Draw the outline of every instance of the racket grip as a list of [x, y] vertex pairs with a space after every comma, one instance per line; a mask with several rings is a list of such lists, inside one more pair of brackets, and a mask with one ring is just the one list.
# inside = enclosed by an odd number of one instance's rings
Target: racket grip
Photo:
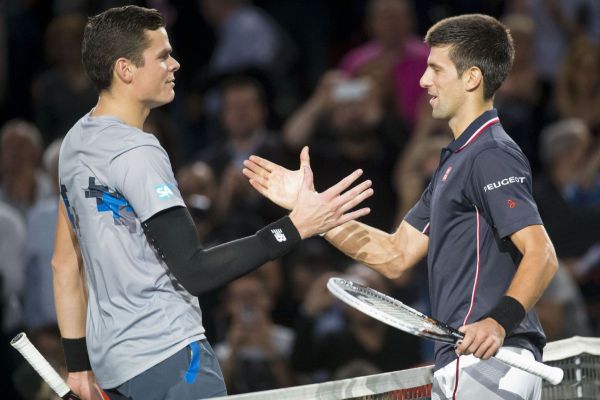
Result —
[[41, 354], [29, 340], [24, 332], [21, 332], [14, 337], [10, 343], [13, 347], [19, 351], [22, 355], [51, 388], [53, 390], [63, 399], [68, 400], [74, 400], [79, 399], [70, 389], [63, 379]]
[[524, 370], [540, 377], [546, 380], [555, 386], [562, 381], [565, 372], [560, 368], [550, 366], [540, 362], [524, 357], [519, 354], [500, 348], [494, 357], [508, 365]]

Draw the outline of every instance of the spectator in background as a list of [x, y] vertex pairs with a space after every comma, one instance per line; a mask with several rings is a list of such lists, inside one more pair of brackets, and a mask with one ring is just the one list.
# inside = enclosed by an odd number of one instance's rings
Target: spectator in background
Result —
[[534, 194], [538, 202], [539, 210], [549, 234], [555, 244], [559, 259], [576, 258], [580, 257], [594, 244], [600, 241], [600, 163], [600, 146], [593, 143], [588, 127], [582, 120], [571, 119], [557, 122], [545, 128], [541, 135], [541, 155], [545, 173], [537, 181]]
[[[310, 373], [319, 370], [327, 371], [323, 378], [329, 379], [341, 370], [356, 362], [369, 363], [377, 372], [387, 372], [412, 367], [421, 361], [418, 351], [418, 338], [390, 327], [351, 307], [343, 306], [344, 314], [347, 324], [345, 329], [328, 333], [315, 340], [315, 335], [310, 330], [311, 324], [303, 324], [307, 331], [297, 331], [293, 355], [293, 365], [298, 371]], [[389, 288], [384, 277], [362, 265], [356, 263], [346, 271], [346, 278], [384, 293], [389, 293]], [[328, 275], [315, 281], [315, 286], [320, 284], [323, 297], [327, 296], [332, 303], [332, 296], [326, 293], [325, 285]], [[329, 306], [327, 300], [322, 300], [318, 310], [312, 315], [317, 315]], [[312, 300], [307, 296], [307, 302]]]
[[[261, 154], [273, 157], [284, 164], [289, 164], [286, 158], [287, 153], [279, 134], [268, 129], [267, 124], [269, 113], [265, 90], [259, 81], [247, 76], [235, 76], [223, 81], [221, 88], [222, 107], [220, 114], [220, 118], [223, 135], [219, 142], [201, 151], [197, 157], [211, 166], [219, 183], [218, 200], [215, 204], [217, 217], [231, 228], [235, 225], [232, 221], [224, 221], [225, 216], [248, 225], [262, 225], [261, 215], [257, 216], [257, 208], [266, 203], [247, 183], [242, 173], [242, 162], [251, 154]], [[268, 218], [272, 215], [281, 216], [281, 211], [269, 205], [263, 218]]]
[[[323, 312], [332, 302], [330, 296], [322, 296], [323, 292], [327, 292], [323, 275], [329, 275], [335, 271], [341, 271], [347, 262], [342, 255], [334, 251], [319, 238], [314, 238], [304, 242], [286, 257], [284, 261], [285, 266], [282, 270], [284, 274], [284, 289], [273, 314], [275, 319], [287, 326], [298, 328], [297, 323], [305, 317], [307, 313], [320, 314], [315, 323], [314, 332], [319, 335], [326, 331], [344, 328], [338, 312], [328, 313]], [[324, 298], [326, 305], [320, 307], [321, 302]], [[317, 281], [322, 282], [319, 291]]]
[[[246, 0], [202, 0], [201, 9], [203, 15], [209, 24], [215, 27], [217, 39], [213, 53], [208, 66], [208, 78], [221, 76], [250, 69], [256, 69], [269, 80], [276, 98], [285, 97], [290, 83], [288, 74], [294, 58], [294, 47], [283, 31], [270, 16], [257, 7], [253, 6]], [[209, 95], [207, 107], [214, 112], [216, 110], [215, 99]]]
[[182, 165], [183, 156], [172, 117], [166, 110], [165, 108], [160, 108], [156, 109], [153, 109], [144, 123], [144, 131], [153, 134], [167, 153], [171, 162], [173, 169], [176, 170]]
[[229, 284], [224, 300], [223, 307], [229, 320], [229, 325], [225, 340], [215, 345], [215, 352], [220, 361], [229, 392], [233, 394], [286, 387], [292, 385], [291, 375], [288, 362], [294, 339], [294, 332], [288, 328], [274, 324], [271, 318], [271, 311], [274, 305], [274, 299], [270, 296], [263, 281], [255, 273], [241, 278]]
[[217, 243], [212, 237], [218, 221], [217, 216], [215, 211], [218, 200], [218, 185], [212, 169], [206, 162], [198, 161], [191, 164], [185, 165], [176, 171], [176, 177], [181, 195], [194, 221], [201, 242], [209, 246]]
[[418, 111], [425, 92], [419, 85], [419, 80], [427, 64], [428, 50], [424, 43], [416, 34], [416, 24], [413, 6], [409, 0], [370, 0], [367, 7], [367, 26], [372, 39], [366, 43], [350, 51], [345, 55], [340, 63], [339, 68], [353, 77], [362, 76], [368, 76], [377, 85], [385, 100], [410, 127], [414, 126], [419, 115]]
[[534, 44], [535, 34], [535, 28], [533, 20], [525, 14], [510, 14], [503, 17], [502, 21], [510, 31], [515, 45], [515, 54], [512, 69], [504, 82], [496, 93], [495, 104], [502, 119], [503, 125], [531, 162], [535, 162], [539, 158], [536, 150], [537, 137], [546, 119], [547, 112], [540, 103], [542, 92], [541, 82], [535, 60]]
[[553, 0], [528, 0], [527, 9], [535, 25], [535, 59], [542, 78], [546, 83], [551, 84], [555, 81], [559, 72], [562, 59], [571, 41], [580, 36], [587, 36], [600, 43], [600, 3], [596, 0], [573, 0], [569, 1]]
[[414, 137], [403, 153], [398, 159], [394, 173], [394, 187], [397, 193], [398, 205], [396, 216], [397, 225], [402, 221], [406, 214], [419, 199], [423, 190], [427, 187], [439, 163], [439, 157], [441, 149], [447, 145], [449, 137], [448, 127], [435, 122], [430, 129], [435, 129], [439, 128], [439, 131], [434, 131], [424, 136]]
[[26, 243], [25, 226], [23, 219], [18, 211], [0, 199], [0, 340], [4, 345], [0, 346], [0, 389], [3, 397], [12, 399], [17, 397], [11, 377], [18, 363], [18, 355], [8, 346], [8, 342], [22, 327], [22, 298], [25, 281], [25, 247]]
[[567, 51], [561, 71], [557, 79], [555, 101], [559, 117], [563, 119], [568, 118], [579, 118], [583, 120], [596, 136], [600, 138], [600, 43], [595, 43], [585, 38], [581, 38], [571, 44]]
[[1, 176], [0, 199], [17, 209], [24, 215], [35, 202], [52, 194], [51, 182], [47, 175], [40, 167], [43, 148], [42, 137], [36, 126], [24, 120], [16, 119], [5, 123], [0, 130], [1, 140], [0, 144]]
[[43, 159], [44, 167], [51, 179], [52, 183], [53, 196], [42, 199], [36, 202], [27, 215], [26, 226], [27, 243], [26, 248], [26, 280], [24, 294], [24, 316], [26, 329], [34, 329], [57, 323], [54, 303], [52, 270], [50, 261], [51, 261], [54, 245], [54, 235], [56, 227], [59, 197], [58, 166], [58, 158], [62, 139], [57, 139], [49, 145], [44, 154]]
[[54, 139], [63, 137], [74, 123], [84, 114], [92, 108], [97, 100], [97, 94], [83, 67], [81, 60], [81, 44], [86, 21], [83, 16], [76, 14], [58, 16], [52, 20], [47, 29], [45, 38], [46, 56], [50, 68], [35, 79], [33, 86], [33, 96], [35, 120], [43, 135], [45, 144], [50, 144]]
[[386, 112], [377, 86], [370, 78], [350, 79], [340, 72], [334, 70], [326, 73], [312, 95], [290, 118], [284, 126], [284, 139], [289, 149], [298, 149], [304, 145], [311, 144], [311, 164], [315, 170], [322, 171], [315, 185], [318, 191], [335, 181], [348, 171], [360, 167], [373, 182], [373, 187], [378, 193], [366, 202], [371, 209], [371, 214], [365, 217], [364, 221], [385, 230], [391, 229], [396, 205], [396, 198], [389, 181], [397, 155], [404, 145], [408, 136], [404, 127], [392, 113]]
[[15, 334], [22, 326], [22, 299], [25, 282], [25, 255], [26, 237], [24, 220], [14, 208], [0, 200], [0, 292], [2, 304], [0, 308], [1, 318], [1, 329], [3, 337], [7, 338]]
[[569, 338], [577, 335], [582, 336], [591, 336], [592, 332], [583, 296], [573, 277], [564, 265], [561, 265], [552, 281], [536, 305], [536, 311], [541, 322], [548, 340], [552, 341]]

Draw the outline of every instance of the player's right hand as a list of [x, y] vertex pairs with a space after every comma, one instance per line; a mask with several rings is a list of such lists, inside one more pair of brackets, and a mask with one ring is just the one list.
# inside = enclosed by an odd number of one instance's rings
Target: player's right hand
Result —
[[[304, 173], [303, 168], [310, 165], [309, 151], [306, 145], [302, 150], [300, 156], [300, 169], [292, 171], [270, 161], [254, 155], [244, 162], [245, 167], [242, 172], [248, 178], [251, 185], [261, 194], [276, 204], [288, 210], [292, 210], [295, 206], [300, 191]], [[314, 190], [314, 184], [311, 189]]]
[[362, 174], [362, 170], [357, 170], [326, 190], [320, 193], [314, 191], [312, 171], [309, 166], [304, 166], [304, 172], [303, 179], [294, 208], [289, 216], [299, 233], [302, 239], [328, 231], [347, 222], [366, 215], [370, 212], [370, 208], [364, 208], [354, 211], [350, 211], [355, 207], [373, 194], [370, 180], [365, 181], [347, 190]]

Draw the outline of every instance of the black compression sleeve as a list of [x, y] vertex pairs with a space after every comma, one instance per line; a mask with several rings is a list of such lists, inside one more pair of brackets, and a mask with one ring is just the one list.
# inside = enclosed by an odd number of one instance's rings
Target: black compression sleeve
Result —
[[178, 282], [192, 294], [197, 295], [227, 283], [257, 268], [266, 262], [284, 255], [302, 239], [289, 217], [285, 217], [261, 229], [254, 235], [233, 241], [204, 250], [199, 241], [193, 221], [186, 207], [176, 207], [157, 214], [141, 224], [149, 241], [154, 247], [159, 257], [163, 259]]

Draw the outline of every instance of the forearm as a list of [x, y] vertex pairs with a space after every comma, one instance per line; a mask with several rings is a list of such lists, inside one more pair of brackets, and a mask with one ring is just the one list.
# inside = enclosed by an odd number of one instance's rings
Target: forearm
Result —
[[404, 263], [403, 256], [396, 245], [393, 236], [380, 230], [356, 221], [351, 221], [347, 223], [329, 231], [325, 236], [328, 242], [348, 256], [368, 266], [378, 272], [389, 278], [394, 278], [400, 275], [401, 271], [409, 267]]
[[260, 230], [254, 235], [207, 249], [203, 249], [199, 240], [187, 209], [183, 208], [170, 209], [162, 214], [151, 218], [143, 224], [145, 232], [149, 240], [155, 247], [179, 283], [191, 293], [197, 295], [213, 289], [231, 281], [259, 267], [265, 263], [284, 254], [301, 240], [298, 232], [287, 217], [280, 220]]
[[60, 331], [63, 338], [80, 338], [85, 336], [87, 302], [81, 276], [77, 266], [71, 266], [63, 265], [59, 267], [54, 267], [53, 281], [55, 308]]
[[515, 298], [524, 307], [526, 311], [530, 310], [539, 299], [554, 276], [558, 267], [558, 263], [552, 246], [549, 242], [540, 248], [531, 250], [525, 253], [508, 290], [505, 295]]
[[62, 338], [81, 338], [85, 336], [87, 304], [87, 295], [83, 279], [83, 263], [75, 235], [72, 230], [63, 203], [59, 207], [56, 230], [54, 250], [51, 262], [53, 273], [53, 284], [55, 304], [57, 319]]

